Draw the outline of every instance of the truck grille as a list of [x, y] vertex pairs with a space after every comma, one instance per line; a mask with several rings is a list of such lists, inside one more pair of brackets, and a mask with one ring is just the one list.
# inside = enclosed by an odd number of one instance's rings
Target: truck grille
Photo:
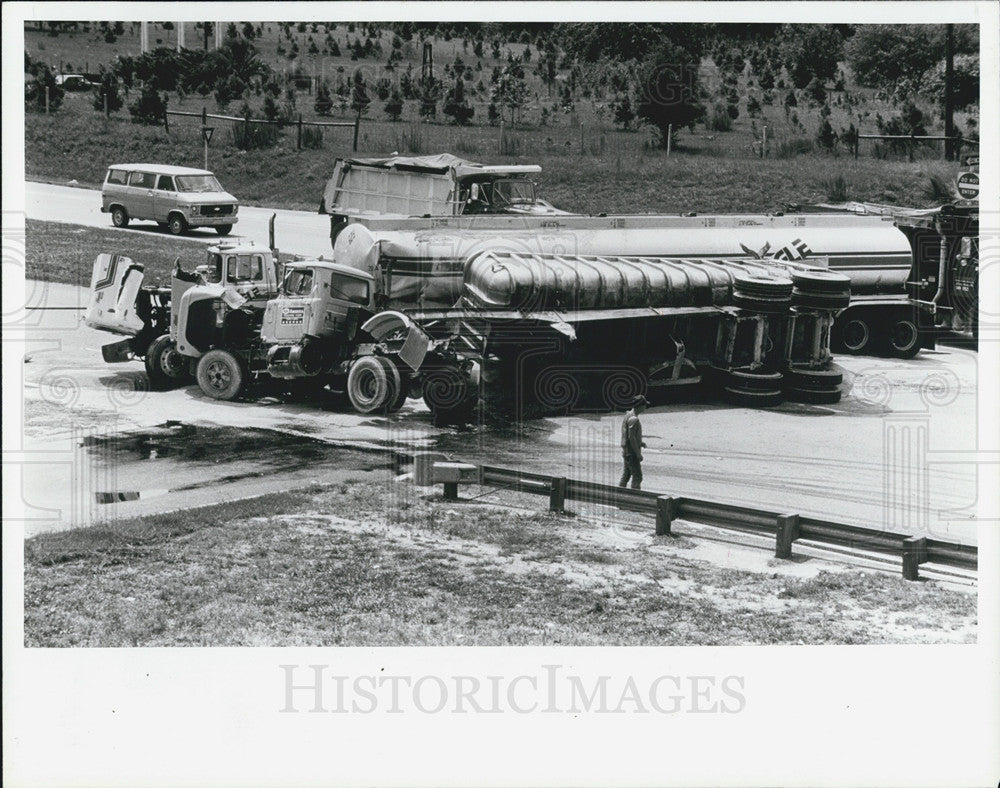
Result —
[[200, 208], [200, 214], [204, 216], [216, 216], [233, 214], [233, 205], [229, 204], [221, 204], [219, 205], [202, 205]]

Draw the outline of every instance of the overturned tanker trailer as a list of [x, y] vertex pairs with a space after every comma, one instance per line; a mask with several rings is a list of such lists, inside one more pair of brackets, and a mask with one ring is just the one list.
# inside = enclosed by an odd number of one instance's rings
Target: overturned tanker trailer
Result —
[[[928, 308], [909, 299], [907, 289], [914, 260], [907, 236], [893, 224], [893, 217], [832, 212], [777, 215], [647, 216], [473, 216], [419, 217], [377, 216], [355, 217], [337, 233], [333, 256], [340, 261], [373, 254], [370, 264], [380, 268], [391, 281], [391, 291], [405, 303], [449, 305], [461, 296], [465, 261], [481, 251], [496, 249], [522, 254], [567, 254], [589, 256], [636, 256], [699, 259], [729, 259], [748, 255], [768, 261], [808, 263], [850, 277], [853, 298], [833, 329], [833, 348], [842, 352], [890, 354], [905, 357], [915, 354], [922, 345], [932, 346], [932, 334], [918, 331], [920, 310]], [[839, 329], [850, 324], [853, 332], [846, 335]]]
[[[651, 388], [710, 383], [739, 405], [775, 406], [785, 398], [814, 403], [838, 402], [842, 374], [832, 362], [829, 341], [834, 314], [850, 302], [850, 280], [845, 276], [795, 263], [736, 258], [698, 259], [515, 252], [493, 248], [475, 254], [464, 263], [458, 303], [450, 307], [404, 304], [413, 293], [410, 281], [395, 289], [392, 274], [381, 278], [393, 307], [374, 316], [361, 327], [373, 343], [350, 367], [346, 390], [355, 408], [364, 413], [388, 408], [400, 386], [422, 396], [439, 422], [469, 421], [479, 403], [517, 418], [540, 412], [619, 408]], [[390, 382], [379, 358], [389, 360]]]

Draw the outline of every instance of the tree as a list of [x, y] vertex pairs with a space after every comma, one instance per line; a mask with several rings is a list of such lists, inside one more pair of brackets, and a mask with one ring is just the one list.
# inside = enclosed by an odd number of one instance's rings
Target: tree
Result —
[[391, 92], [389, 97], [384, 106], [385, 112], [389, 119], [394, 122], [399, 121], [403, 108], [403, 100], [398, 88], [394, 87]]
[[677, 129], [691, 125], [704, 115], [704, 108], [699, 101], [698, 81], [699, 59], [683, 47], [669, 40], [665, 40], [651, 57], [644, 61], [638, 72], [638, 115], [643, 121], [656, 127], [660, 133], [663, 146], [667, 147], [670, 125]]
[[519, 61], [507, 62], [499, 73], [491, 91], [491, 101], [497, 104], [501, 112], [505, 110], [510, 113], [510, 122], [513, 124], [528, 99], [528, 91], [523, 68]]
[[64, 91], [62, 87], [56, 84], [54, 73], [43, 63], [35, 63], [33, 67], [32, 77], [25, 82], [25, 110], [31, 110], [46, 111], [46, 89], [48, 89], [48, 106], [51, 111], [60, 108], [64, 95]]
[[371, 102], [361, 69], [360, 68], [354, 73], [351, 97], [351, 107], [359, 116], [366, 113]]
[[816, 141], [819, 146], [827, 150], [833, 150], [837, 140], [837, 134], [833, 129], [828, 117], [824, 118], [816, 135]]
[[[854, 34], [844, 47], [847, 62], [861, 85], [907, 93], [920, 89], [927, 71], [943, 60], [945, 53], [945, 25], [865, 25], [856, 27]], [[978, 54], [978, 31], [974, 25], [954, 25], [954, 50], [956, 54]]]
[[779, 36], [779, 50], [782, 61], [796, 87], [803, 88], [815, 78], [823, 81], [834, 77], [843, 48], [843, 37], [837, 28], [831, 25], [811, 25], [790, 24], [782, 26]]
[[157, 125], [161, 122], [165, 115], [167, 104], [166, 94], [161, 95], [151, 84], [145, 84], [136, 100], [129, 108], [133, 123], [140, 123], [148, 125]]
[[244, 22], [242, 26], [242, 32], [244, 37], [249, 40], [253, 40], [256, 36], [254, 25], [250, 22]]
[[[952, 98], [954, 108], [960, 110], [979, 102], [980, 82], [980, 60], [978, 55], [958, 55], [953, 58]], [[923, 82], [922, 93], [943, 107], [945, 92], [945, 64], [942, 60], [925, 74]]]
[[314, 107], [316, 113], [322, 116], [329, 116], [333, 108], [333, 100], [328, 86], [325, 80], [320, 80], [317, 86]]
[[102, 69], [100, 75], [100, 86], [95, 90], [94, 97], [93, 106], [95, 110], [103, 112], [105, 109], [105, 101], [106, 99], [108, 112], [115, 112], [122, 108], [124, 101], [118, 89], [118, 83], [115, 76], [111, 71]]
[[636, 116], [628, 93], [625, 93], [620, 100], [614, 106], [614, 115], [615, 123], [621, 126], [625, 131], [630, 130], [631, 124]]
[[604, 60], [625, 60], [644, 61], [659, 51], [664, 41], [673, 42], [698, 61], [703, 55], [709, 32], [708, 25], [699, 24], [601, 23], [570, 23], [557, 25], [555, 33], [568, 56], [589, 62]]
[[452, 118], [453, 122], [458, 125], [465, 125], [474, 116], [474, 109], [465, 97], [464, 88], [464, 84], [460, 78], [455, 81], [453, 86], [448, 92], [445, 98], [444, 114]]

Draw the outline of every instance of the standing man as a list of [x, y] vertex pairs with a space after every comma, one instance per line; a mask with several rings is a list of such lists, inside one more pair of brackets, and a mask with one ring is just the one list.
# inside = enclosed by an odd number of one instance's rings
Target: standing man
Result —
[[642, 395], [637, 395], [632, 402], [632, 408], [626, 413], [622, 426], [622, 434], [621, 443], [624, 467], [619, 486], [623, 488], [627, 486], [631, 477], [631, 489], [640, 489], [643, 476], [641, 468], [642, 456], [642, 448], [646, 446], [642, 439], [642, 429], [639, 416], [649, 404], [648, 400]]

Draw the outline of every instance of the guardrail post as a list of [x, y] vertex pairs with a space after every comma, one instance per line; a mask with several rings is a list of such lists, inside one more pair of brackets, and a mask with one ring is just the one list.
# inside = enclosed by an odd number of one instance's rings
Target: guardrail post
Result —
[[549, 511], [554, 512], [563, 512], [567, 485], [567, 478], [553, 478], [551, 486], [549, 506]]
[[302, 114], [300, 113], [298, 117], [297, 126], [297, 150], [301, 150], [302, 146], [302, 139], [303, 123]]
[[674, 498], [670, 496], [658, 496], [656, 503], [656, 524], [655, 533], [657, 536], [672, 535], [671, 527], [675, 511]]
[[777, 558], [788, 559], [792, 558], [792, 542], [798, 539], [800, 531], [800, 516], [797, 514], [786, 514], [777, 516], [777, 530], [775, 556]]
[[358, 147], [359, 130], [361, 115], [360, 110], [356, 116], [354, 125], [353, 142], [353, 151], [357, 153]]
[[443, 482], [443, 495], [445, 500], [452, 501], [458, 501], [458, 482]]
[[927, 539], [924, 537], [908, 537], [903, 542], [903, 554], [902, 556], [903, 566], [902, 570], [904, 579], [914, 581], [919, 580], [919, 564], [923, 563], [927, 561]]

